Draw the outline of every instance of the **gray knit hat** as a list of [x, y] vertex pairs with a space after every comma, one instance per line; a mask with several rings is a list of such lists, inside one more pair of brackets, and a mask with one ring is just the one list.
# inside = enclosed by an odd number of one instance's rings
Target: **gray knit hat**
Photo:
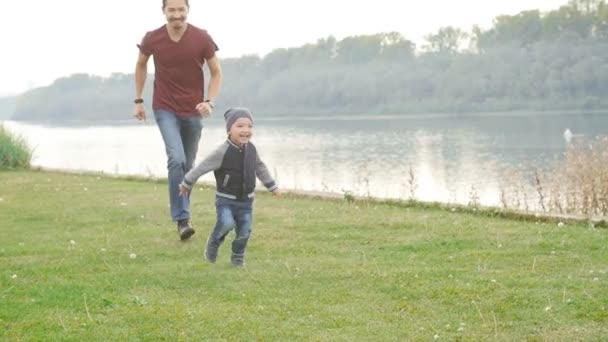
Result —
[[224, 116], [226, 121], [226, 131], [229, 132], [231, 127], [236, 121], [239, 118], [246, 117], [244, 118], [249, 118], [252, 122], [253, 124], [253, 119], [251, 111], [249, 109], [240, 107], [235, 107], [237, 108], [232, 108], [225, 112]]

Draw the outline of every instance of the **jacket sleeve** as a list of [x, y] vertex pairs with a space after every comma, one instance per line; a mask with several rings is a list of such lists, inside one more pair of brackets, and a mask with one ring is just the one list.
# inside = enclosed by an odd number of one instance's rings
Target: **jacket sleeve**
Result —
[[264, 162], [260, 158], [256, 153], [256, 175], [258, 178], [269, 191], [273, 192], [277, 190], [278, 186], [275, 181], [270, 174]]
[[209, 172], [219, 169], [221, 166], [222, 161], [228, 147], [228, 144], [222, 144], [214, 151], [203, 160], [199, 163], [185, 175], [184, 179], [181, 184], [188, 189], [192, 189], [193, 186], [200, 177]]

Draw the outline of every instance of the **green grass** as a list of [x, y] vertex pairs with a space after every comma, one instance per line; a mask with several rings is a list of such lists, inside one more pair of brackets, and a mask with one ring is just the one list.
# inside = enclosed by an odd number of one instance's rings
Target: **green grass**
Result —
[[229, 242], [221, 247], [217, 265], [206, 264], [202, 257], [204, 242], [215, 221], [212, 189], [196, 189], [192, 196], [196, 234], [188, 243], [179, 241], [173, 224], [168, 221], [166, 183], [31, 171], [0, 171], [0, 341], [259, 341], [403, 341], [407, 340], [520, 341], [604, 341], [608, 335], [608, 230], [581, 224], [558, 226], [556, 222], [520, 221], [441, 209], [287, 196], [278, 199], [261, 192], [256, 201], [254, 231], [248, 247], [246, 269], [235, 269], [229, 265]]
[[14, 134], [8, 130], [0, 123], [0, 170], [5, 169], [25, 168], [29, 168], [32, 155], [31, 151], [22, 138]]

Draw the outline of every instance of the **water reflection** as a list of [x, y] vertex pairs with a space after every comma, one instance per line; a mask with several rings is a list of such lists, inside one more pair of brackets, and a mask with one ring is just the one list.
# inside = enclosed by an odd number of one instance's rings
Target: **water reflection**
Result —
[[[329, 117], [317, 120], [309, 119], [272, 119], [256, 118], [254, 141], [265, 161], [283, 188], [341, 193], [348, 191], [354, 194], [386, 198], [409, 198], [411, 191], [410, 168], [415, 178], [414, 196], [420, 200], [465, 203], [475, 200], [486, 205], [499, 205], [501, 171], [507, 168], [526, 168], [545, 167], [553, 160], [561, 158], [565, 145], [563, 133], [567, 128], [576, 134], [591, 135], [605, 134], [608, 123], [608, 115], [601, 113], [585, 115], [565, 114], [539, 115], [529, 113], [525, 115], [514, 114], [460, 117], [456, 116], [373, 117], [352, 119], [345, 117]], [[128, 126], [70, 127], [49, 127], [8, 121], [4, 123], [9, 129], [22, 135], [34, 149], [33, 165], [59, 169], [98, 171], [112, 174], [166, 177], [164, 149], [160, 135], [154, 123]], [[199, 160], [225, 139], [226, 135], [223, 122], [216, 118], [206, 122], [199, 151]], [[213, 175], [208, 173], [201, 181], [213, 181]]]

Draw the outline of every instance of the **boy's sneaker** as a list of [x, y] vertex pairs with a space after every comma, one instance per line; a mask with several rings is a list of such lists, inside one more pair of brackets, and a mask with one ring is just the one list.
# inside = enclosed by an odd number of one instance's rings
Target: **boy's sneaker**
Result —
[[220, 245], [215, 243], [211, 240], [211, 236], [210, 235], [207, 241], [206, 248], [204, 252], [204, 256], [206, 260], [210, 263], [215, 263], [217, 258], [219, 246]]
[[189, 219], [181, 219], [183, 220], [178, 220], [177, 227], [178, 232], [181, 240], [186, 240], [196, 233], [195, 232]]
[[245, 265], [245, 260], [244, 253], [240, 254], [232, 253], [231, 260], [232, 265], [236, 267], [244, 267]]

